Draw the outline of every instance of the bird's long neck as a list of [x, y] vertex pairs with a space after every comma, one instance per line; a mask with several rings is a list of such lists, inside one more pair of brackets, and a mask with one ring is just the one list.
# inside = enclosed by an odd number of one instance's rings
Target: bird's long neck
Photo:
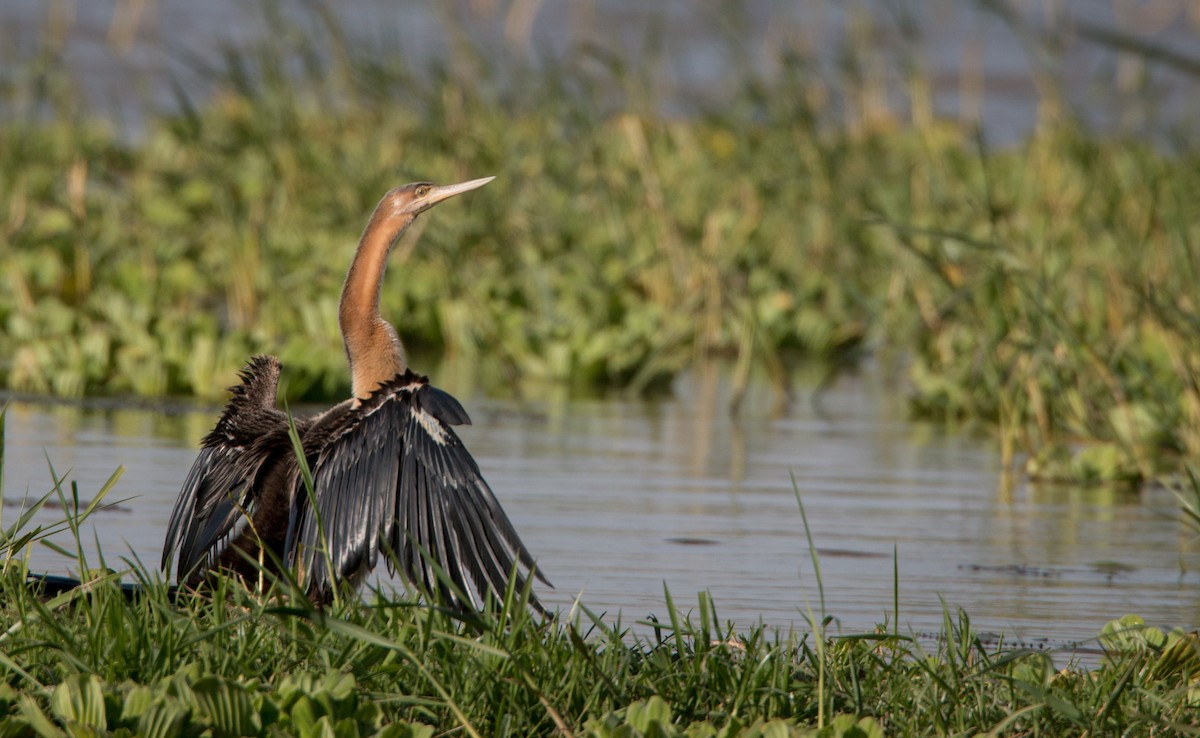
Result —
[[395, 241], [416, 216], [410, 214], [398, 215], [383, 212], [382, 205], [374, 213], [363, 234], [345, 280], [339, 307], [339, 321], [352, 376], [352, 391], [355, 398], [364, 399], [382, 383], [391, 379], [406, 369], [406, 356], [397, 332], [379, 313], [380, 293], [390, 251]]

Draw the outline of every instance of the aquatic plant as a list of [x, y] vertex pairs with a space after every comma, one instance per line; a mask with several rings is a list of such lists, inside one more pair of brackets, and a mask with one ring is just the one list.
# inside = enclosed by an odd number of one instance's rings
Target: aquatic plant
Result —
[[[0, 255], [8, 267], [0, 301], [0, 382], [11, 390], [76, 396], [88, 393], [219, 395], [247, 356], [267, 351], [283, 358], [290, 399], [345, 396], [344, 368], [335, 319], [338, 287], [365, 216], [380, 193], [404, 180], [498, 175], [497, 185], [399, 246], [383, 296], [384, 313], [403, 317], [405, 337], [418, 356], [438, 353], [475, 367], [491, 389], [558, 383], [577, 391], [661, 389], [700, 358], [731, 359], [739, 394], [756, 367], [786, 396], [797, 361], [818, 362], [827, 377], [871, 354], [903, 379], [915, 415], [995, 429], [1007, 457], [1038, 477], [1137, 483], [1200, 453], [1200, 350], [1197, 346], [1197, 155], [1187, 143], [1174, 150], [1092, 132], [1060, 116], [1018, 146], [992, 151], [971, 128], [922, 114], [920, 69], [907, 76], [912, 122], [869, 102], [882, 80], [863, 76], [853, 54], [834, 80], [816, 60], [789, 51], [769, 80], [741, 70], [718, 107], [698, 102], [691, 116], [667, 118], [646, 104], [647, 70], [575, 59], [523, 70], [519, 91], [492, 70], [465, 32], [454, 65], [421, 70], [369, 43], [348, 45], [338, 33], [291, 29], [248, 49], [231, 49], [205, 71], [218, 93], [203, 106], [181, 97], [177, 115], [151, 117], [145, 137], [129, 144], [76, 110], [62, 71], [45, 64], [39, 89], [50, 90], [38, 115], [0, 125]], [[450, 70], [461, 67], [476, 75], [468, 85]]]

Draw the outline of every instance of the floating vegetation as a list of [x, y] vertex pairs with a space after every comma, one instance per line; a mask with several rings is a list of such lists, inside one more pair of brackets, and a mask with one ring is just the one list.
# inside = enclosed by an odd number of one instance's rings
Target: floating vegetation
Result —
[[[1038, 478], [1137, 483], [1200, 453], [1200, 328], [1194, 285], [1200, 284], [1200, 161], [1194, 148], [1165, 150], [1064, 122], [1042, 125], [1022, 144], [993, 152], [967, 127], [913, 114], [914, 123], [856, 113], [855, 102], [873, 81], [847, 77], [836, 106], [810, 60], [788, 57], [774, 79], [746, 78], [721, 105], [669, 120], [637, 104], [645, 81], [627, 67], [571, 64], [526, 70], [517, 95], [486, 65], [473, 65], [470, 85], [446, 70], [415, 70], [383, 50], [326, 49], [336, 41], [293, 32], [251, 51], [232, 51], [208, 72], [219, 93], [203, 107], [181, 99], [180, 114], [152, 119], [145, 137], [129, 145], [95, 122], [72, 115], [9, 121], [0, 128], [0, 255], [8, 268], [0, 295], [0, 382], [15, 391], [59, 394], [218, 395], [251, 353], [270, 352], [283, 358], [292, 399], [345, 396], [343, 359], [335, 318], [339, 282], [366, 215], [381, 192], [404, 181], [498, 175], [497, 185], [398, 246], [383, 296], [384, 314], [402, 316], [409, 345], [487, 367], [494, 385], [560, 383], [579, 391], [662, 388], [702, 356], [731, 357], [742, 385], [751, 366], [763, 367], [783, 393], [796, 360], [819, 361], [831, 372], [874, 354], [906, 381], [914, 415], [996, 429], [1007, 457]], [[71, 101], [50, 98], [47, 107], [69, 111]]]

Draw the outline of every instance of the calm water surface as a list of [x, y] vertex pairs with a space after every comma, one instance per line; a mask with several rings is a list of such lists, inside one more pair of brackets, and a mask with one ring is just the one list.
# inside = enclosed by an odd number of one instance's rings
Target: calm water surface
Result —
[[[804, 612], [821, 610], [817, 582], [791, 480], [799, 487], [819, 554], [827, 609], [845, 633], [867, 630], [890, 615], [893, 605], [893, 550], [897, 556], [901, 628], [921, 633], [939, 629], [943, 602], [968, 610], [977, 628], [1033, 644], [1059, 644], [1093, 637], [1107, 620], [1132, 611], [1161, 626], [1196, 626], [1200, 620], [1200, 563], [1167, 490], [1124, 493], [1100, 488], [1001, 486], [999, 458], [990, 442], [940, 433], [905, 421], [896, 393], [873, 375], [843, 378], [816, 401], [804, 397], [784, 415], [772, 414], [769, 392], [757, 394], [739, 420], [728, 417], [726, 386], [717, 374], [704, 372], [677, 382], [673, 398], [659, 401], [507, 401], [460, 395], [476, 423], [462, 434], [524, 539], [556, 586], [543, 599], [564, 610], [578, 597], [592, 609], [630, 621], [664, 611], [664, 585], [683, 608], [694, 607], [698, 591], [711, 591], [721, 617], [742, 624], [805, 628]], [[129, 498], [118, 510], [99, 513], [86, 536], [97, 538], [110, 566], [127, 556], [156, 566], [170, 509], [201, 437], [216, 419], [216, 410], [120, 409], [15, 402], [8, 408], [4, 487], [6, 525], [16, 516], [15, 500], [51, 488], [47, 459], [79, 485], [81, 497], [89, 498], [120, 464], [126, 468], [113, 499]], [[73, 565], [45, 547], [32, 551], [34, 568], [66, 573]]]

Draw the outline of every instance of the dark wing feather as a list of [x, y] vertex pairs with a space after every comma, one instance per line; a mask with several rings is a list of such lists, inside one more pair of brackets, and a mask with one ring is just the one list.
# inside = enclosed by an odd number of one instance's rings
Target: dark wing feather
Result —
[[256, 482], [257, 474], [275, 454], [291, 452], [287, 442], [287, 416], [275, 408], [280, 365], [276, 357], [260, 356], [252, 359], [240, 373], [242, 384], [230, 388], [232, 396], [215, 428], [202, 442], [202, 449], [185, 480], [169, 521], [162, 562], [164, 570], [175, 556], [177, 580], [183, 583], [213, 565], [231, 539], [244, 528], [248, 515], [252, 515], [260, 490]]
[[[409, 372], [386, 385], [360, 405], [314, 428], [313, 433], [328, 433], [329, 441], [320, 452], [313, 474], [317, 509], [302, 513], [295, 554], [313, 597], [327, 599], [334, 580], [355, 583], [376, 564], [380, 551], [391, 552], [404, 577], [426, 591], [440, 593], [444, 601], [458, 607], [481, 607], [487, 594], [501, 598], [516, 561], [545, 581], [474, 461], [450, 426], [470, 422], [467, 414], [452, 396], [427, 384], [425, 379]], [[423, 550], [443, 569], [468, 602], [441, 584]], [[528, 574], [517, 570], [516, 586], [523, 589]], [[540, 609], [536, 596], [530, 601]]]

